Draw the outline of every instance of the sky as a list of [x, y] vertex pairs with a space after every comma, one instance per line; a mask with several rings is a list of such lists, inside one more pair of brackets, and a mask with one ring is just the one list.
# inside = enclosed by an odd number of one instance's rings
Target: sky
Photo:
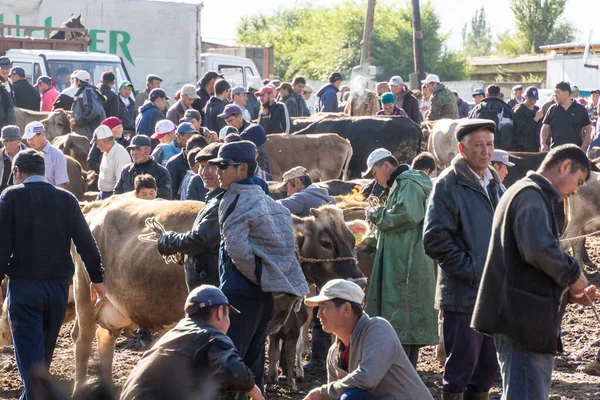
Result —
[[[202, 32], [203, 40], [231, 45], [235, 44], [235, 29], [242, 16], [250, 14], [262, 13], [307, 4], [318, 4], [313, 0], [204, 0], [204, 8], [202, 12]], [[514, 32], [513, 15], [509, 8], [510, 0], [429, 0], [442, 20], [442, 31], [450, 33], [447, 44], [450, 49], [457, 50], [461, 48], [461, 31], [464, 24], [470, 21], [475, 10], [481, 6], [485, 9], [488, 23], [495, 34], [507, 31]], [[594, 29], [593, 36], [594, 41], [600, 42], [600, 24], [597, 19], [600, 14], [600, 0], [567, 0], [565, 12], [565, 18], [576, 24], [579, 31], [576, 37], [576, 41], [583, 43], [588, 39], [590, 29]], [[337, 3], [343, 0], [328, 0], [327, 4]], [[377, 4], [395, 1], [393, 0], [379, 0]], [[426, 2], [421, 0], [421, 6]]]

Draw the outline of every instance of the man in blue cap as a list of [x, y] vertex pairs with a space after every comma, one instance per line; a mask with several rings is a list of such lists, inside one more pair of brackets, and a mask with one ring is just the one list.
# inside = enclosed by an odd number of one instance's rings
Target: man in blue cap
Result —
[[171, 178], [167, 169], [155, 161], [151, 156], [151, 142], [150, 138], [144, 135], [135, 135], [131, 141], [131, 143], [127, 148], [132, 156], [133, 162], [129, 164], [122, 169], [120, 177], [114, 189], [114, 194], [120, 194], [134, 190], [134, 183], [136, 176], [143, 174], [150, 174], [156, 180], [158, 189], [158, 197], [168, 200], [172, 199]]
[[15, 106], [33, 111], [40, 111], [40, 94], [36, 88], [27, 81], [24, 69], [18, 66], [12, 68], [9, 76], [12, 83], [14, 99], [15, 99]]
[[479, 88], [480, 89], [475, 89], [472, 94], [473, 100], [475, 105], [478, 105], [485, 97], [485, 93], [483, 89]]
[[158, 88], [152, 90], [149, 95], [148, 99], [139, 109], [139, 113], [135, 122], [136, 135], [144, 135], [150, 137], [153, 133], [157, 122], [165, 118], [164, 114], [162, 111], [166, 105], [168, 99], [170, 99], [162, 89]]
[[130, 374], [121, 393], [121, 400], [130, 400], [142, 398], [180, 400], [193, 398], [210, 399], [229, 391], [245, 392], [251, 399], [263, 399], [260, 389], [256, 384], [252, 372], [241, 359], [232, 341], [226, 334], [230, 326], [230, 318], [241, 313], [230, 304], [227, 298], [221, 290], [211, 285], [202, 285], [189, 292], [185, 306], [186, 317], [160, 339], [142, 358]]
[[183, 122], [177, 128], [174, 142], [181, 150], [178, 154], [170, 158], [166, 165], [172, 180], [173, 199], [180, 199], [180, 186], [187, 172], [190, 168], [187, 157], [190, 151], [194, 148], [203, 148], [209, 144], [204, 137], [197, 132], [191, 123]]
[[532, 86], [527, 88], [525, 95], [525, 101], [515, 106], [513, 110], [514, 116], [514, 138], [512, 150], [522, 152], [538, 152], [540, 147], [539, 139], [544, 113], [536, 104], [539, 99], [538, 90]]
[[308, 294], [308, 285], [295, 255], [295, 240], [290, 211], [265, 194], [252, 180], [257, 163], [255, 145], [247, 140], [225, 144], [219, 150], [217, 158], [209, 160], [209, 164], [218, 166], [218, 176], [220, 188], [225, 190], [219, 208], [219, 220], [221, 232], [219, 267], [220, 287], [235, 307], [242, 310], [243, 316], [232, 315], [229, 334], [245, 364], [253, 371], [258, 387], [263, 388], [267, 326], [274, 313], [274, 292], [302, 296]]
[[11, 63], [8, 57], [0, 57], [0, 128], [1, 128], [7, 125], [14, 125], [16, 122], [16, 118], [12, 94], [12, 88], [10, 83], [8, 80], [8, 76], [10, 73]]

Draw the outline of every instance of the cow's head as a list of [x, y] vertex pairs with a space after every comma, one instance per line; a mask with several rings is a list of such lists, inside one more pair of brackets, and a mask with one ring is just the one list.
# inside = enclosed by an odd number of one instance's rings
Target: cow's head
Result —
[[317, 209], [310, 209], [311, 216], [304, 218], [294, 217], [293, 221], [300, 261], [304, 273], [308, 282], [316, 284], [320, 288], [330, 280], [340, 278], [354, 281], [362, 287], [366, 287], [366, 279], [357, 264], [354, 253], [355, 237], [346, 224], [342, 211], [334, 206], [328, 205]]
[[52, 142], [56, 137], [68, 134], [70, 131], [70, 127], [68, 113], [62, 109], [57, 109], [49, 114], [47, 118], [41, 121], [45, 125], [46, 133], [46, 137], [48, 141]]

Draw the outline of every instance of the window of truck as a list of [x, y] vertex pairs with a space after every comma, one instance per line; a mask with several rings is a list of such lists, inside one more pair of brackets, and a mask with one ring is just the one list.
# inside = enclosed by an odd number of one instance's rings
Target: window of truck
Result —
[[219, 73], [223, 74], [225, 79], [232, 85], [232, 88], [238, 86], [244, 86], [243, 68], [240, 66], [223, 65], [219, 65]]
[[254, 76], [254, 73], [250, 67], [245, 67], [245, 78], [246, 86], [243, 87], [247, 87], [248, 83], [250, 82], [250, 78]]
[[[91, 75], [91, 84], [96, 85], [100, 82], [102, 73], [106, 71], [112, 71], [115, 75], [116, 80], [115, 87], [117, 87], [121, 81], [126, 80], [126, 75], [120, 63], [114, 62], [95, 62], [71, 60], [48, 60], [49, 75], [56, 80], [58, 75], [63, 75], [66, 71], [69, 75], [76, 70], [86, 70]], [[65, 87], [69, 87], [69, 83], [67, 80]]]

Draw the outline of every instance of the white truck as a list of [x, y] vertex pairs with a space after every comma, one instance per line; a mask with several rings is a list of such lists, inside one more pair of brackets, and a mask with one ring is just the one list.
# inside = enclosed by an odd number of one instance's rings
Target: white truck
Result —
[[[168, 1], [146, 0], [21, 0], [17, 2], [10, 0], [0, 0], [0, 24], [49, 27], [59, 26], [72, 15], [82, 14], [82, 22], [89, 31], [91, 42], [87, 54], [76, 52], [69, 54], [52, 52], [48, 50], [11, 50], [7, 53], [15, 66], [30, 61], [36, 57], [41, 65], [50, 64], [50, 59], [73, 62], [74, 66], [85, 63], [95, 57], [92, 53], [103, 56], [92, 62], [99, 64], [116, 62], [123, 59], [122, 76], [129, 76], [136, 90], [144, 90], [147, 74], [156, 74], [163, 78], [162, 86], [171, 96], [184, 84], [197, 82], [204, 72], [211, 69], [224, 73], [226, 78], [236, 85], [247, 86], [249, 76], [260, 76], [258, 69], [250, 59], [216, 54], [201, 54], [200, 20], [203, 4], [191, 0]], [[26, 34], [36, 37], [43, 37], [43, 31], [22, 32], [16, 31], [17, 36]], [[94, 76], [94, 82], [98, 83], [98, 77]], [[52, 68], [45, 73], [52, 74]], [[32, 68], [32, 77], [36, 75]]]

